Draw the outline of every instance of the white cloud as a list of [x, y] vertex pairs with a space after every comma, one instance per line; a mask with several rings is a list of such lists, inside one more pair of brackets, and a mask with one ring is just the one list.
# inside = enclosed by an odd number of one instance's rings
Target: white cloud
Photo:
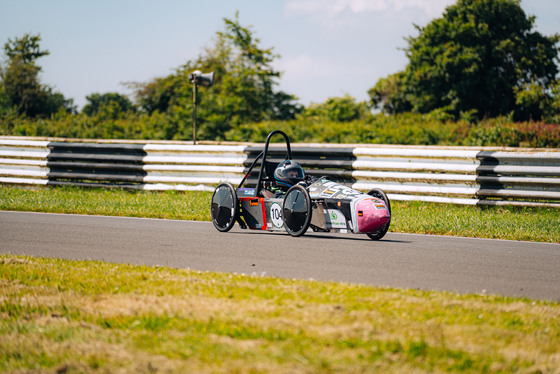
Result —
[[351, 69], [346, 66], [338, 65], [327, 60], [313, 57], [308, 54], [303, 54], [289, 58], [283, 58], [279, 60], [274, 64], [275, 69], [283, 72], [282, 80], [296, 80], [323, 77], [331, 77], [335, 74], [349, 74], [349, 70], [351, 70], [353, 74], [357, 73], [357, 69], [355, 67]]
[[307, 54], [303, 54], [296, 57], [288, 58], [284, 58], [280, 60], [276, 63], [276, 68], [284, 72], [284, 78], [291, 79], [289, 78], [296, 79], [311, 73], [315, 74], [319, 73], [320, 75], [320, 70], [325, 70], [326, 66], [318, 67], [316, 62]]
[[288, 0], [285, 4], [285, 10], [287, 14], [309, 14], [321, 18], [332, 18], [342, 13], [349, 12], [354, 14], [367, 13], [390, 11], [402, 12], [410, 9], [419, 9], [425, 13], [429, 18], [438, 17], [448, 5], [454, 3], [454, 0]]
[[371, 72], [361, 67], [354, 66], [351, 61], [341, 62], [332, 62], [332, 60], [318, 57], [305, 53], [293, 57], [283, 58], [274, 63], [274, 68], [284, 73], [280, 82], [280, 88], [286, 92], [293, 93], [297, 95], [301, 103], [308, 105], [313, 102], [322, 102], [331, 97], [342, 96], [350, 92], [359, 100], [367, 100], [366, 92], [370, 84], [374, 79], [365, 80], [365, 86], [356, 88], [355, 85], [364, 84], [364, 80], [357, 78], [361, 76], [366, 75]]

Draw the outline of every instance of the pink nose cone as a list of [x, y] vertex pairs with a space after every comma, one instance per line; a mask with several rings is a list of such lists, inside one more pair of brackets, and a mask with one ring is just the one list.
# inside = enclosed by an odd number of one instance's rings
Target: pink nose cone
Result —
[[362, 233], [374, 233], [378, 231], [390, 221], [390, 214], [386, 206], [383, 201], [375, 198], [361, 200], [357, 203], [356, 208], [357, 209], [358, 231]]

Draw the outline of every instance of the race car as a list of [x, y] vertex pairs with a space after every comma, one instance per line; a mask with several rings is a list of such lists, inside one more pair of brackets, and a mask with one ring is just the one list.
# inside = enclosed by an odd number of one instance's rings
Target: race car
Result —
[[[362, 233], [374, 240], [379, 240], [387, 233], [391, 219], [391, 210], [389, 198], [381, 189], [372, 189], [367, 194], [330, 180], [325, 177], [311, 177], [306, 174], [298, 163], [293, 160], [289, 138], [283, 131], [275, 130], [268, 135], [264, 149], [255, 159], [237, 188], [227, 181], [218, 185], [213, 194], [211, 202], [211, 215], [214, 226], [219, 232], [227, 232], [237, 223], [244, 229], [276, 231], [285, 231], [295, 237], [303, 235], [310, 227], [316, 232]], [[277, 134], [281, 135], [285, 138], [287, 152], [284, 161], [276, 163], [267, 160], [270, 138]], [[253, 186], [245, 186], [253, 170], [261, 159], [260, 168], [256, 182]]]

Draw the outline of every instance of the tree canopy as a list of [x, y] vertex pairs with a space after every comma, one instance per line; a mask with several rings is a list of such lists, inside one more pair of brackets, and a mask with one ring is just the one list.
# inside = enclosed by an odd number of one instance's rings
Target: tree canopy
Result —
[[[407, 39], [408, 45], [404, 50], [409, 60], [406, 68], [379, 80], [368, 92], [373, 106], [396, 116], [374, 115], [368, 102], [356, 102], [352, 96], [332, 97], [321, 103], [312, 103], [306, 108], [297, 103], [297, 97], [277, 89], [281, 74], [273, 66], [278, 56], [273, 49], [263, 47], [251, 28], [240, 24], [238, 14], [232, 19], [224, 18], [223, 27], [197, 57], [176, 68], [171, 74], [142, 83], [129, 84], [135, 94], [133, 103], [127, 96], [112, 92], [89, 94], [81, 114], [77, 114], [73, 102], [40, 81], [41, 68], [36, 61], [50, 53], [40, 47], [40, 36], [27, 34], [20, 38], [8, 39], [0, 67], [0, 133], [19, 135], [187, 140], [192, 138], [193, 86], [187, 76], [195, 70], [215, 73], [214, 85], [198, 89], [197, 134], [200, 140], [233, 140], [260, 139], [267, 134], [259, 132], [293, 125], [294, 132], [310, 128], [333, 141], [349, 140], [343, 135], [358, 128], [365, 129], [355, 142], [406, 140], [420, 144], [434, 144], [439, 135], [435, 128], [452, 127], [455, 119], [461, 119], [462, 137], [480, 119], [490, 127], [477, 130], [476, 143], [460, 143], [483, 145], [489, 139], [500, 139], [515, 132], [525, 135], [503, 144], [536, 144], [544, 146], [558, 145], [557, 125], [560, 121], [559, 35], [545, 36], [534, 30], [535, 18], [524, 13], [518, 0], [458, 0], [441, 15], [424, 27], [417, 27], [418, 35]], [[390, 133], [388, 122], [404, 122], [407, 128], [383, 139], [366, 128], [376, 121], [383, 122], [382, 132]], [[432, 128], [416, 137], [414, 127], [427, 126], [417, 118], [429, 118]], [[502, 121], [517, 121], [516, 127], [503, 127]]]
[[82, 109], [82, 113], [91, 116], [104, 112], [110, 116], [108, 117], [115, 118], [123, 114], [136, 111], [136, 108], [129, 98], [119, 93], [107, 93], [103, 94], [98, 93], [94, 93], [85, 97], [88, 102]]
[[157, 78], [149, 82], [136, 85], [136, 99], [141, 108], [149, 113], [159, 112], [166, 113], [171, 120], [169, 131], [176, 138], [189, 138], [192, 114], [192, 86], [186, 76], [194, 70], [200, 70], [204, 73], [212, 71], [216, 74], [213, 87], [199, 90], [197, 118], [198, 134], [201, 139], [223, 139], [225, 132], [233, 127], [242, 123], [281, 119], [292, 119], [302, 108], [296, 103], [297, 97], [276, 89], [280, 75], [272, 66], [273, 61], [280, 56], [273, 53], [273, 49], [260, 47], [260, 40], [255, 38], [251, 28], [242, 26], [236, 14], [235, 20], [224, 18], [224, 29], [216, 33], [216, 37], [213, 45], [204, 49], [203, 53], [195, 60], [188, 61], [174, 73], [162, 78]]
[[439, 108], [456, 117], [463, 113], [470, 112], [481, 118], [513, 114], [518, 120], [539, 119], [552, 107], [543, 103], [554, 101], [553, 88], [557, 83], [558, 59], [560, 35], [545, 36], [534, 30], [535, 17], [526, 15], [520, 5], [520, 0], [458, 0], [456, 4], [448, 7], [442, 17], [434, 20], [424, 27], [416, 26], [419, 36], [407, 38], [408, 46], [405, 51], [409, 61], [405, 70], [382, 79], [368, 92], [374, 105], [389, 113], [412, 111], [425, 114]]
[[349, 122], [364, 119], [370, 114], [368, 106], [366, 102], [356, 102], [355, 98], [347, 94], [341, 97], [334, 97], [328, 98], [325, 102], [317, 104], [312, 102], [303, 112], [301, 116], [306, 118], [313, 117], [326, 120], [338, 122]]
[[41, 50], [39, 45], [40, 35], [25, 34], [22, 38], [8, 39], [4, 46], [4, 52], [7, 60], [0, 69], [0, 111], [15, 109], [18, 115], [26, 115], [30, 117], [48, 116], [62, 110], [69, 112], [74, 111], [73, 101], [65, 99], [63, 95], [53, 91], [51, 87], [41, 84], [39, 78], [40, 68], [36, 63], [37, 59], [49, 54], [49, 50]]

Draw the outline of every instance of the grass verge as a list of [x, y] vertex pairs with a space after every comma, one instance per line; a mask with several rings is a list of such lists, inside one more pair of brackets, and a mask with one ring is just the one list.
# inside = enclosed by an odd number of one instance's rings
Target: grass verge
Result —
[[560, 304], [556, 303], [482, 295], [459, 295], [447, 293], [381, 288], [357, 285], [202, 272], [155, 267], [120, 265], [91, 261], [86, 262], [7, 255], [0, 255], [0, 372], [140, 372], [310, 373], [443, 372], [479, 373], [484, 372], [556, 372], [560, 364]]
[[[73, 187], [55, 188], [44, 188], [33, 190], [0, 186], [0, 210], [32, 211], [62, 213], [106, 215], [210, 221], [210, 208], [211, 192], [134, 192], [115, 189], [85, 189]], [[560, 243], [560, 208], [480, 207], [418, 202], [406, 202], [392, 201], [393, 217], [390, 232], [416, 233], [532, 241]]]

